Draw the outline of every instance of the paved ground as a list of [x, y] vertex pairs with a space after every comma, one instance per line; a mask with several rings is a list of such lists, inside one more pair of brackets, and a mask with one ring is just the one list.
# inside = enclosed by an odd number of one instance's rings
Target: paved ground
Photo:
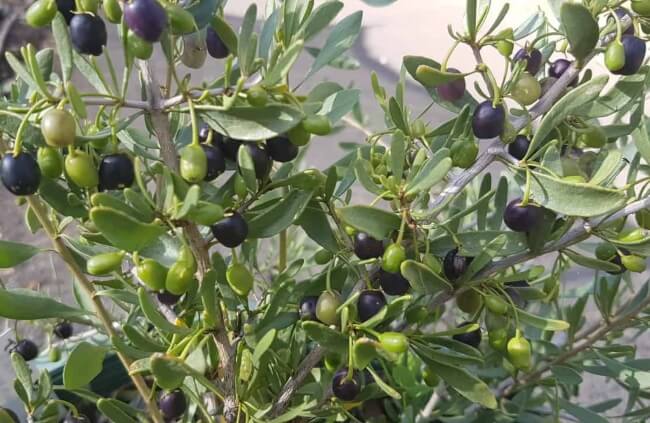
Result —
[[[344, 85], [351, 83], [363, 93], [362, 103], [364, 111], [370, 114], [369, 127], [380, 128], [382, 118], [372, 96], [368, 74], [374, 70], [390, 92], [397, 79], [402, 56], [409, 54], [428, 55], [437, 58], [442, 57], [451, 43], [446, 31], [447, 24], [451, 23], [459, 29], [464, 25], [463, 10], [464, 2], [456, 0], [422, 1], [398, 0], [396, 4], [383, 8], [370, 8], [358, 0], [345, 1], [346, 14], [359, 9], [364, 9], [364, 29], [352, 53], [361, 62], [361, 69], [354, 71], [343, 71], [328, 69], [304, 87], [323, 79], [336, 81]], [[55, 268], [59, 269], [58, 279], [47, 257], [43, 256], [11, 271], [0, 272], [0, 278], [11, 287], [24, 286], [42, 286], [49, 290], [54, 297], [68, 296], [70, 281], [66, 273], [55, 263]], [[27, 233], [22, 222], [22, 210], [16, 207], [13, 200], [4, 190], [0, 190], [0, 203], [4, 212], [0, 224], [0, 239], [13, 240], [46, 245], [43, 239]], [[355, 130], [345, 130], [335, 137], [318, 139], [313, 145], [307, 160], [311, 166], [322, 167], [334, 161], [340, 154], [336, 141], [362, 141], [362, 136]], [[0, 354], [0, 406], [14, 403], [11, 389], [12, 377], [5, 354]], [[582, 396], [586, 403], [593, 403], [612, 396], [611, 384], [604, 384], [602, 378], [595, 381], [587, 381]], [[428, 95], [416, 85], [409, 83], [406, 95], [409, 104], [415, 110], [420, 110], [428, 104]], [[514, 26], [533, 11], [534, 1], [519, 1], [512, 4], [513, 15], [508, 21]], [[469, 52], [460, 50], [450, 63], [454, 66], [466, 69], [473, 68]], [[242, 5], [249, 2], [231, 2], [227, 11], [236, 27], [242, 12]], [[449, 115], [444, 111], [433, 109], [428, 116], [432, 122], [439, 122]], [[203, 69], [204, 77], [213, 77], [220, 67], [216, 61]], [[295, 75], [303, 75], [310, 63], [310, 59], [304, 59], [299, 62]], [[650, 351], [650, 340], [644, 339], [640, 346], [642, 351]], [[117, 41], [113, 35], [108, 45], [117, 45]], [[0, 339], [0, 348], [7, 341], [5, 337]], [[589, 318], [595, 318], [595, 313], [589, 312]], [[56, 281], [63, 286], [60, 293]], [[117, 60], [118, 53], [112, 55]], [[320, 45], [317, 40], [313, 45]], [[135, 90], [133, 96], [139, 95]]]

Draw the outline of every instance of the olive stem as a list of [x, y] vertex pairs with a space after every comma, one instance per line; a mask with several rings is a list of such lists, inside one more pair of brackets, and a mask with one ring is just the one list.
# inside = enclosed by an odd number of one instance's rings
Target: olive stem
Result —
[[407, 217], [407, 211], [408, 210], [404, 209], [401, 214], [402, 216], [398, 237], [395, 243], [397, 245], [401, 245], [401, 244], [403, 240], [405, 230]]
[[195, 109], [194, 103], [191, 97], [187, 96], [187, 102], [190, 113], [191, 124], [192, 126], [192, 145], [199, 146], [199, 127]]
[[[39, 198], [30, 195], [27, 199], [29, 205], [43, 228], [50, 239], [54, 247], [64, 261], [71, 272], [79, 281], [82, 288], [91, 299], [97, 315], [109, 338], [119, 336], [112, 325], [113, 319], [109, 314], [102, 303], [100, 298], [94, 295], [95, 291], [91, 283], [79, 266], [63, 241], [58, 235], [56, 229], [48, 217], [46, 208]], [[139, 375], [128, 373], [133, 383], [146, 405], [151, 417], [155, 423], [163, 423], [163, 419], [156, 404], [152, 399], [151, 392], [143, 378]], [[116, 350], [116, 353], [127, 371], [127, 373], [132, 362], [127, 356]]]
[[15, 157], [19, 155], [21, 151], [23, 134], [27, 126], [30, 117], [38, 107], [46, 101], [42, 100], [33, 105], [28, 111], [21, 122], [17, 131], [15, 141], [13, 152], [13, 156]]
[[526, 166], [526, 180], [525, 184], [524, 195], [520, 204], [523, 207], [527, 206], [529, 202], [530, 198], [531, 184], [531, 173], [530, 169]]
[[621, 42], [622, 32], [622, 27], [620, 19], [613, 9], [610, 8], [609, 11], [610, 11], [610, 15], [614, 18], [616, 25], [616, 37], [614, 42], [618, 42], [619, 43]]
[[451, 56], [459, 44], [461, 40], [455, 40], [455, 41], [451, 47], [448, 51], [441, 65], [441, 71], [446, 73], [448, 61], [450, 60]]

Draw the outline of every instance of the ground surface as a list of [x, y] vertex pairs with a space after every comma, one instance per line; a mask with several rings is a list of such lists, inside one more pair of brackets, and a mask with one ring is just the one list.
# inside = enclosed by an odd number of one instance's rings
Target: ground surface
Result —
[[[381, 116], [372, 96], [368, 74], [374, 70], [390, 92], [397, 79], [402, 55], [417, 54], [441, 58], [451, 43], [446, 32], [446, 24], [451, 23], [459, 28], [463, 25], [462, 10], [464, 2], [456, 0], [432, 1], [398, 0], [396, 4], [386, 8], [369, 8], [358, 0], [346, 1], [345, 12], [349, 13], [360, 8], [364, 9], [364, 29], [352, 53], [361, 63], [361, 68], [353, 72], [330, 69], [320, 73], [319, 78], [306, 84], [305, 88], [322, 79], [333, 80], [345, 85], [350, 82], [363, 93], [362, 104], [365, 111], [370, 114], [369, 127], [381, 128]], [[46, 256], [40, 257], [10, 271], [0, 272], [0, 277], [9, 287], [43, 287], [55, 297], [69, 298], [71, 280], [54, 257], [54, 268]], [[31, 235], [23, 226], [23, 209], [16, 206], [12, 197], [0, 188], [0, 205], [2, 212], [0, 219], [0, 239], [33, 243], [43, 246], [48, 245], [42, 237]], [[342, 154], [336, 145], [337, 141], [363, 142], [363, 136], [356, 130], [346, 130], [334, 137], [317, 139], [313, 145], [307, 159], [309, 166], [322, 167], [334, 162]], [[582, 399], [588, 404], [612, 397], [614, 384], [605, 384], [603, 378], [584, 381]], [[11, 387], [13, 373], [8, 367], [7, 355], [0, 352], [0, 405], [15, 405], [15, 401]], [[406, 95], [409, 105], [415, 110], [422, 110], [428, 103], [428, 95], [416, 85], [409, 83]], [[509, 20], [514, 23], [523, 21], [525, 13], [533, 13], [531, 5], [536, 2], [528, 1], [512, 2], [515, 15]], [[233, 6], [226, 11], [231, 15], [229, 19], [237, 28], [244, 1], [231, 1]], [[451, 61], [454, 66], [472, 69], [468, 52], [460, 51], [459, 56]], [[204, 78], [212, 78], [220, 67], [215, 61], [202, 70]], [[428, 116], [431, 122], [439, 122], [449, 115], [444, 111], [433, 109]], [[300, 61], [293, 75], [304, 75], [310, 63], [308, 58]], [[639, 340], [639, 346], [647, 357], [650, 350], [650, 339]], [[112, 52], [119, 43], [113, 35], [109, 42]], [[5, 346], [8, 336], [0, 337], [0, 347]], [[588, 319], [598, 318], [593, 310], [588, 313]], [[580, 280], [580, 274], [576, 272], [574, 280]], [[115, 51], [112, 56], [116, 58], [120, 55]], [[322, 40], [312, 43], [317, 47]], [[132, 95], [137, 96], [137, 91], [133, 90]], [[196, 73], [195, 78], [203, 77]]]

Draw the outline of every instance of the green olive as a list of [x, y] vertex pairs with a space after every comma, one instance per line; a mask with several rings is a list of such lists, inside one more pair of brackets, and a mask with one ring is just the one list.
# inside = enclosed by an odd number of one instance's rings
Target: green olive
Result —
[[76, 125], [73, 117], [68, 111], [57, 109], [51, 109], [44, 114], [41, 121], [41, 130], [46, 143], [53, 147], [65, 147], [73, 144], [75, 139]]
[[379, 340], [381, 345], [384, 350], [394, 353], [403, 353], [407, 351], [409, 343], [407, 338], [404, 334], [397, 332], [384, 332], [379, 335]]
[[264, 107], [268, 102], [268, 98], [269, 98], [268, 94], [264, 88], [259, 85], [251, 87], [248, 91], [247, 96], [249, 104], [255, 107]]
[[621, 261], [622, 265], [628, 270], [632, 272], [641, 273], [645, 271], [647, 266], [646, 263], [646, 259], [642, 257], [634, 255], [621, 255]]
[[382, 258], [382, 269], [390, 273], [398, 273], [400, 270], [401, 263], [406, 260], [406, 252], [405, 248], [401, 245], [397, 244], [391, 244], [386, 248]]
[[181, 260], [178, 260], [170, 267], [165, 280], [165, 289], [169, 292], [175, 295], [183, 295], [188, 289], [194, 277], [194, 272], [191, 266], [187, 263]]
[[93, 14], [96, 14], [98, 10], [99, 6], [99, 0], [77, 0], [81, 11], [85, 12], [89, 12]]
[[98, 171], [91, 156], [83, 151], [76, 151], [67, 155], [64, 162], [65, 171], [68, 178], [76, 185], [82, 188], [92, 188], [97, 186], [99, 181]]
[[477, 143], [472, 139], [468, 139], [464, 140], [459, 140], [452, 144], [450, 151], [450, 156], [452, 160], [452, 165], [463, 169], [467, 169], [473, 165], [478, 155], [479, 149]]
[[636, 229], [624, 230], [618, 235], [617, 240], [626, 243], [631, 243], [641, 241], [645, 239], [645, 234], [643, 230], [639, 228], [634, 228]]
[[617, 250], [615, 246], [610, 243], [600, 243], [596, 248], [595, 253], [596, 257], [600, 260], [605, 261], [609, 261], [617, 255]]
[[594, 125], [590, 125], [587, 129], [579, 133], [578, 140], [588, 147], [595, 148], [600, 148], [604, 146], [607, 142], [607, 135], [601, 127]]
[[104, 14], [109, 22], [116, 24], [120, 22], [122, 17], [123, 13], [118, 0], [103, 0], [103, 3], [102, 3]]
[[190, 144], [183, 148], [180, 153], [180, 174], [187, 182], [196, 183], [203, 181], [207, 173], [207, 158], [203, 148], [199, 145]]
[[431, 387], [435, 387], [439, 384], [440, 380], [440, 378], [435, 374], [431, 368], [427, 367], [425, 367], [422, 372], [422, 378], [426, 385], [430, 386]]
[[233, 178], [234, 178], [234, 191], [237, 196], [241, 199], [245, 198], [248, 192], [247, 189], [246, 184], [242, 176], [238, 173], [236, 173]]
[[475, 289], [470, 289], [459, 294], [456, 298], [456, 303], [459, 309], [464, 312], [468, 314], [473, 314], [477, 312], [483, 304], [482, 297]]
[[341, 303], [339, 296], [333, 292], [325, 291], [319, 296], [316, 307], [316, 316], [319, 321], [327, 325], [336, 325], [339, 321], [337, 310]]
[[237, 295], [244, 297], [246, 297], [253, 287], [254, 280], [253, 276], [244, 264], [238, 263], [234, 263], [229, 266], [226, 274], [226, 278], [230, 286]]
[[39, 28], [48, 25], [54, 18], [58, 10], [56, 0], [38, 0], [29, 7], [25, 13], [25, 20], [29, 26]]
[[509, 340], [507, 344], [507, 352], [508, 358], [514, 367], [520, 370], [528, 370], [531, 366], [531, 361], [532, 355], [530, 342], [518, 333], [517, 335]]
[[47, 146], [43, 147], [40, 147], [37, 152], [37, 163], [43, 175], [50, 178], [58, 178], [63, 171], [64, 164], [63, 157], [58, 149]]
[[287, 133], [287, 135], [292, 144], [299, 146], [304, 146], [308, 144], [312, 135], [304, 129], [301, 124], [291, 129]]
[[489, 294], [485, 296], [485, 303], [487, 308], [493, 313], [502, 315], [507, 313], [508, 309], [508, 303], [500, 297], [495, 295]]
[[506, 351], [508, 340], [508, 332], [506, 328], [497, 328], [499, 329], [490, 330], [488, 333], [488, 340], [491, 347], [497, 351], [504, 352]]
[[328, 263], [332, 260], [333, 256], [333, 254], [329, 251], [325, 249], [319, 249], [314, 255], [314, 259], [315, 263], [319, 265], [323, 265]]
[[96, 276], [103, 275], [120, 270], [125, 253], [126, 252], [121, 251], [119, 252], [113, 252], [98, 254], [88, 259], [87, 264], [87, 270], [89, 274]]
[[168, 269], [153, 259], [144, 259], [136, 266], [136, 274], [139, 279], [152, 290], [159, 291], [165, 289]]
[[148, 60], [152, 56], [153, 52], [153, 45], [137, 36], [135, 33], [129, 30], [127, 36], [127, 43], [128, 51], [135, 57], [142, 60]]
[[525, 71], [521, 75], [513, 87], [510, 93], [513, 99], [522, 105], [527, 106], [532, 104], [540, 98], [541, 94], [541, 85], [537, 79]]
[[169, 19], [169, 26], [172, 34], [179, 35], [187, 34], [193, 32], [197, 29], [196, 23], [194, 17], [191, 13], [180, 6], [172, 3], [164, 2], [163, 4]]
[[625, 50], [623, 45], [620, 40], [615, 40], [610, 43], [605, 52], [605, 64], [608, 70], [612, 72], [620, 71], [625, 65]]
[[328, 117], [324, 115], [313, 115], [305, 117], [301, 124], [302, 128], [308, 133], [321, 136], [328, 135], [332, 130], [331, 123]]

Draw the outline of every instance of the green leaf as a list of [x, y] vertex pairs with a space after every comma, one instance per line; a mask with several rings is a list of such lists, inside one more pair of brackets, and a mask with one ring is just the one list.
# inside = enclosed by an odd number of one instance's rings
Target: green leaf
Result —
[[106, 348], [98, 346], [82, 341], [73, 349], [68, 358], [63, 371], [63, 380], [64, 386], [68, 389], [75, 389], [80, 388], [88, 384], [97, 376], [101, 373], [106, 352]]
[[[219, 0], [200, 0], [189, 5], [186, 9], [194, 17], [196, 25], [200, 30], [209, 24], [213, 16], [218, 16], [215, 12], [218, 6], [222, 2]], [[236, 49], [232, 49], [234, 50], [229, 51], [236, 51]]]
[[453, 289], [452, 285], [440, 276], [436, 274], [427, 266], [414, 260], [407, 260], [402, 263], [400, 269], [402, 276], [408, 280], [411, 286], [416, 292], [430, 295], [434, 295], [442, 291], [449, 291]]
[[414, 178], [409, 182], [406, 188], [408, 195], [416, 194], [422, 192], [427, 191], [433, 186], [443, 180], [451, 168], [452, 166], [452, 161], [449, 157], [449, 149], [443, 148], [434, 153], [425, 163]]
[[623, 76], [618, 79], [613, 87], [593, 101], [583, 105], [575, 112], [579, 115], [589, 119], [605, 117], [624, 111], [629, 106], [645, 92], [645, 87], [650, 76], [649, 67], [643, 66], [638, 73], [628, 76]]
[[376, 184], [370, 175], [373, 173], [373, 170], [370, 162], [362, 158], [358, 158], [354, 164], [354, 171], [356, 178], [363, 187], [365, 189], [369, 192], [378, 195], [382, 194], [384, 190]]
[[44, 295], [39, 292], [23, 289], [18, 289], [8, 290], [0, 289], [0, 316], [13, 320], [38, 320], [52, 318], [65, 319], [79, 321], [84, 321], [82, 317], [88, 314], [86, 311], [68, 306], [53, 300], [49, 295]]
[[254, 364], [258, 367], [261, 359], [264, 355], [269, 349], [273, 343], [276, 337], [277, 332], [276, 329], [270, 329], [259, 341], [255, 347], [252, 358]]
[[103, 207], [93, 207], [90, 213], [90, 217], [97, 228], [111, 244], [118, 248], [129, 251], [137, 251], [150, 245], [166, 232], [166, 227], [153, 223], [144, 223], [136, 220], [130, 216], [114, 209]]
[[[474, 257], [481, 253], [483, 250], [492, 240], [501, 235], [505, 236], [506, 242], [500, 253], [505, 256], [521, 252], [527, 249], [526, 237], [522, 233], [495, 231], [488, 231], [480, 232], [472, 231], [474, 232], [459, 233], [456, 235], [461, 244], [460, 247], [460, 253], [465, 256]], [[454, 241], [449, 235], [444, 235], [430, 241], [431, 253], [439, 256], [443, 256], [450, 250], [457, 247]]]
[[584, 105], [596, 99], [608, 81], [608, 75], [600, 75], [570, 91], [558, 101], [554, 105], [544, 116], [538, 128], [533, 137], [525, 159], [531, 154], [539, 149], [550, 133], [557, 128], [563, 120]]
[[[605, 153], [606, 155], [602, 161], [597, 160], [594, 166], [600, 161], [600, 165], [595, 173], [591, 177], [589, 183], [596, 185], [607, 186], [614, 182], [617, 175], [625, 168], [626, 164], [623, 154], [619, 151], [614, 150], [610, 150]], [[597, 158], [602, 158], [602, 152]]]
[[157, 384], [162, 388], [168, 390], [173, 390], [180, 387], [182, 385], [187, 373], [186, 369], [182, 360], [176, 357], [163, 355], [164, 354], [156, 354], [150, 359], [151, 372], [153, 375]]
[[597, 22], [589, 10], [581, 4], [565, 2], [561, 7], [561, 20], [563, 28], [570, 46], [571, 53], [579, 60], [585, 59], [597, 46], [599, 39], [599, 27]]
[[7, 62], [17, 77], [24, 81], [32, 90], [37, 91], [39, 90], [39, 86], [33, 78], [29, 71], [21, 61], [11, 52], [7, 51], [5, 54], [5, 58]]
[[[571, 216], [588, 217], [596, 216], [608, 213], [622, 207], [626, 200], [625, 192], [618, 190], [606, 188], [588, 183], [584, 183], [569, 181], [552, 177], [540, 172], [531, 171], [531, 194], [535, 202], [553, 211]], [[517, 176], [520, 181], [525, 181], [525, 171], [520, 171]]]
[[229, 52], [233, 54], [238, 51], [238, 42], [237, 35], [230, 25], [218, 14], [215, 14], [213, 19], [211, 22], [211, 26], [219, 36], [226, 46], [228, 48]]
[[298, 58], [303, 49], [304, 43], [302, 40], [297, 40], [282, 54], [274, 65], [269, 70], [265, 76], [263, 82], [264, 85], [269, 86], [274, 86], [282, 82], [289, 72]]
[[250, 49], [253, 53], [256, 51], [257, 47], [253, 31], [256, 19], [257, 11], [257, 5], [253, 3], [249, 6], [244, 15], [240, 30], [237, 54], [242, 74], [245, 76], [249, 75], [251, 71], [250, 66], [253, 62], [249, 58], [250, 56], [249, 51]]
[[15, 352], [11, 352], [11, 363], [13, 368], [16, 375], [16, 382], [21, 384], [24, 391], [30, 399], [32, 395], [34, 388], [32, 379], [31, 375], [31, 371], [24, 358], [19, 354]]
[[558, 398], [559, 406], [570, 414], [577, 418], [579, 422], [600, 423], [606, 423], [609, 421], [600, 415], [592, 411], [573, 404], [566, 400], [562, 398]]
[[521, 309], [517, 309], [518, 316], [520, 321], [525, 324], [544, 330], [551, 331], [563, 331], [569, 328], [569, 324], [565, 321], [545, 318], [531, 314]]
[[[164, 345], [160, 344], [147, 335], [142, 333], [141, 331], [130, 325], [126, 324], [122, 326], [124, 333], [130, 342], [137, 348], [143, 351], [148, 352], [164, 352], [166, 348]], [[136, 305], [137, 303], [137, 296], [136, 298]]]
[[40, 249], [29, 245], [10, 241], [6, 241], [0, 240], [0, 268], [11, 268], [29, 259], [40, 252]]
[[189, 333], [190, 329], [177, 326], [169, 322], [157, 309], [144, 288], [138, 288], [138, 296], [142, 312], [147, 319], [157, 328], [166, 333], [172, 333], [180, 335], [185, 335]]
[[346, 89], [344, 90], [340, 90], [330, 95], [324, 99], [321, 109], [317, 113], [328, 117], [332, 125], [336, 124], [358, 104], [360, 96], [360, 90], [356, 89]]
[[290, 106], [281, 104], [270, 104], [264, 107], [252, 107], [236, 106], [224, 111], [213, 108], [199, 110], [200, 117], [213, 129], [217, 132], [232, 138], [244, 141], [257, 141], [283, 134], [300, 123], [304, 117], [302, 112]]
[[336, 24], [331, 31], [326, 41], [324, 46], [316, 58], [307, 76], [308, 77], [312, 75], [335, 59], [341, 55], [353, 45], [357, 38], [361, 30], [362, 12], [358, 11], [346, 17]]
[[65, 216], [70, 216], [76, 218], [84, 218], [87, 214], [87, 210], [80, 204], [71, 204], [68, 199], [69, 190], [53, 180], [48, 178], [42, 178], [39, 188], [39, 193], [43, 200], [54, 209], [61, 214]]
[[369, 372], [380, 389], [390, 397], [397, 400], [401, 399], [400, 393], [398, 392], [384, 381], [381, 378], [371, 367], [367, 367], [368, 372]]
[[503, 234], [497, 236], [483, 247], [481, 251], [478, 255], [476, 255], [467, 269], [458, 282], [459, 285], [469, 280], [493, 260], [497, 256], [503, 255], [502, 251], [506, 243], [507, 237]]
[[391, 152], [390, 156], [391, 160], [390, 164], [392, 173], [395, 178], [397, 178], [397, 182], [401, 181], [403, 174], [404, 166], [405, 162], [405, 158], [407, 147], [407, 142], [403, 133], [399, 130], [394, 133], [392, 139], [390, 151]]
[[642, 124], [632, 133], [632, 137], [635, 145], [642, 158], [644, 159], [646, 163], [650, 164], [650, 138], [648, 135], [647, 121], [644, 118]]
[[302, 327], [308, 337], [317, 342], [322, 347], [333, 352], [337, 352], [343, 354], [347, 353], [348, 349], [348, 338], [343, 334], [320, 323], [311, 321], [306, 321], [302, 323]]
[[444, 72], [437, 68], [426, 65], [419, 65], [416, 69], [416, 80], [426, 87], [431, 88], [437, 87], [464, 78], [463, 74], [448, 72]]
[[313, 10], [306, 22], [303, 37], [305, 41], [308, 41], [328, 26], [341, 10], [343, 7], [343, 3], [339, 1], [327, 1]]
[[435, 374], [441, 377], [444, 381], [461, 395], [473, 402], [478, 403], [489, 409], [494, 409], [498, 406], [495, 397], [488, 386], [482, 381], [466, 371], [457, 367], [445, 365], [428, 359], [427, 364]]
[[71, 80], [73, 69], [73, 56], [71, 43], [69, 34], [67, 24], [62, 14], [57, 13], [52, 23], [52, 30], [53, 36], [56, 46], [57, 54], [60, 61], [63, 80], [66, 82]]
[[258, 186], [257, 176], [256, 175], [255, 164], [249, 151], [247, 148], [238, 148], [237, 159], [238, 170], [241, 176], [244, 181], [248, 191], [253, 192], [257, 192]]
[[571, 367], [564, 365], [556, 365], [551, 367], [551, 371], [552, 373], [560, 383], [567, 385], [580, 385], [583, 380], [579, 373]]
[[620, 270], [620, 266], [610, 262], [597, 259], [597, 258], [588, 257], [583, 255], [567, 249], [568, 250], [562, 250], [562, 253], [566, 255], [570, 259], [577, 264], [585, 267], [608, 272], [616, 272]]
[[322, 247], [332, 252], [338, 251], [338, 243], [330, 225], [327, 214], [322, 209], [319, 203], [311, 202], [305, 209], [300, 217], [295, 223], [301, 226], [302, 228], [308, 236]]
[[371, 207], [365, 206], [347, 206], [337, 210], [342, 221], [356, 229], [367, 233], [377, 239], [384, 239], [393, 231], [399, 229], [401, 219], [394, 213]]
[[115, 403], [120, 402], [116, 400], [103, 398], [96, 402], [98, 410], [107, 417], [108, 417], [109, 421], [117, 423], [137, 423], [137, 420], [136, 420], [130, 416], [117, 405]]
[[248, 221], [249, 231], [249, 237], [254, 238], [267, 238], [275, 235], [286, 229], [299, 218], [309, 203], [313, 195], [313, 191], [291, 190], [285, 197], [263, 213], [256, 216]]

